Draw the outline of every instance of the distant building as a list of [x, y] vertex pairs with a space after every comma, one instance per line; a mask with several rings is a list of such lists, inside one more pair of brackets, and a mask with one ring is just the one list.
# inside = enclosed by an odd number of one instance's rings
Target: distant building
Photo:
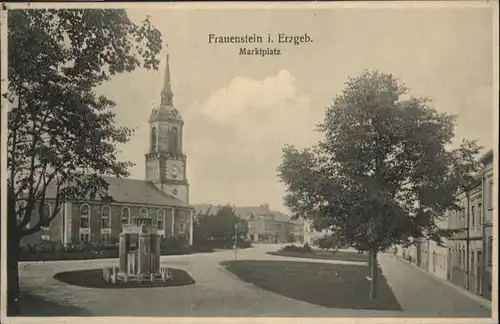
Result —
[[[272, 211], [266, 203], [259, 206], [231, 206], [238, 217], [247, 221], [249, 229], [247, 239], [253, 242], [270, 243], [287, 243], [289, 242], [304, 243], [304, 225], [302, 220], [293, 220], [288, 216], [278, 211]], [[196, 214], [202, 217], [205, 215], [215, 215], [223, 205], [202, 204], [194, 205], [196, 209]]]
[[[148, 147], [148, 152], [145, 156], [146, 180], [122, 179], [103, 177], [109, 184], [108, 194], [115, 200], [111, 203], [105, 205], [102, 201], [89, 199], [65, 202], [57, 215], [47, 227], [43, 227], [40, 231], [23, 239], [23, 243], [36, 243], [44, 240], [61, 242], [65, 244], [83, 242], [117, 242], [123, 224], [128, 224], [132, 216], [139, 216], [152, 218], [162, 236], [185, 237], [192, 245], [193, 229], [193, 208], [189, 204], [189, 186], [186, 175], [186, 157], [182, 148], [183, 121], [179, 112], [174, 106], [170, 78], [169, 58], [167, 55], [163, 87], [161, 91], [161, 104], [153, 109], [149, 118], [150, 132]], [[50, 187], [46, 194], [45, 214], [52, 213], [56, 196], [55, 188]], [[39, 218], [36, 207], [29, 227], [35, 225]], [[22, 199], [18, 204], [23, 204]]]

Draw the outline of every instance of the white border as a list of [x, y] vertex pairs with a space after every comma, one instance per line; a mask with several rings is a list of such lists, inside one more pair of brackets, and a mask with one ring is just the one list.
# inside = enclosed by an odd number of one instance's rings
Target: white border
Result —
[[[255, 2], [251, 3], [185, 3], [181, 2], [173, 3], [153, 3], [149, 2], [123, 3], [51, 3], [47, 2], [39, 3], [9, 3], [4, 5], [8, 8], [80, 8], [85, 7], [114, 8], [119, 7], [128, 9], [140, 7], [142, 9], [151, 8], [188, 9], [203, 9], [207, 10], [230, 9], [289, 9], [302, 10], [306, 9], [373, 8], [379, 9], [398, 8], [416, 9], [423, 8], [492, 8], [494, 25], [493, 39], [494, 45], [494, 90], [494, 119], [493, 117], [495, 142], [498, 146], [498, 120], [499, 116], [498, 105], [499, 94], [498, 89], [498, 43], [498, 0], [490, 1], [422, 1], [410, 2], [404, 1], [392, 2], [388, 1], [380, 2], [334, 2], [328, 3], [320, 2], [284, 3]], [[493, 323], [492, 319], [458, 319], [400, 318], [186, 318], [150, 318], [128, 317], [92, 317], [90, 322], [99, 323], [108, 323], [118, 320], [122, 322], [180, 323], [189, 323], [193, 322], [202, 323], [268, 323], [272, 322], [297, 323], [401, 323]], [[11, 323], [88, 323], [90, 318], [80, 317], [57, 317], [5, 318], [6, 297], [4, 291], [6, 287], [6, 272], [5, 253], [2, 253], [1, 272], [1, 321]], [[2, 45], [1, 66], [2, 79], [1, 86], [1, 94], [6, 90], [7, 83], [6, 79], [7, 63], [6, 46], [7, 40], [6, 27], [6, 12], [1, 10], [1, 37], [0, 41]], [[2, 179], [1, 184], [1, 215], [6, 214], [6, 183], [4, 178], [7, 155], [5, 150], [1, 150]], [[1, 123], [1, 148], [5, 147], [7, 125], [5, 108], [7, 101], [2, 96]], [[494, 259], [498, 261], [498, 239], [497, 235], [498, 207], [495, 201], [493, 218], [494, 248], [493, 253]], [[6, 238], [6, 217], [1, 217], [1, 246], [5, 248]], [[498, 319], [498, 296], [493, 294], [492, 301], [493, 318]], [[494, 174], [498, 175], [498, 159], [497, 146], [494, 146]], [[492, 292], [498, 291], [498, 276], [492, 275]], [[494, 196], [498, 197], [498, 176], [497, 181], [493, 189]], [[498, 264], [494, 263], [492, 273], [496, 273]]]

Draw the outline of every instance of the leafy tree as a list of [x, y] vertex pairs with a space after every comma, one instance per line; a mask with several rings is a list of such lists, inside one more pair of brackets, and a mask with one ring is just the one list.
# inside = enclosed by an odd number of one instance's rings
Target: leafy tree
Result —
[[[238, 217], [235, 213], [232, 207], [228, 205], [220, 207], [215, 215], [199, 215], [195, 235], [201, 243], [210, 240], [214, 240], [226, 242], [232, 242], [234, 239], [235, 233], [238, 233], [238, 237], [245, 237], [248, 232], [248, 225], [247, 221]], [[235, 228], [236, 224], [239, 227]]]
[[411, 97], [407, 88], [391, 75], [375, 72], [364, 73], [347, 81], [345, 89], [334, 99], [333, 105], [326, 109], [325, 118], [318, 130], [324, 134], [324, 139], [317, 145], [309, 149], [299, 150], [292, 146], [286, 146], [283, 150], [282, 162], [278, 168], [278, 174], [288, 190], [283, 200], [296, 217], [304, 216], [314, 219], [314, 226], [318, 229], [329, 229], [341, 235], [347, 245], [369, 253], [371, 278], [370, 298], [376, 298], [377, 272], [377, 253], [395, 244], [410, 244], [414, 239], [429, 238], [441, 242], [441, 237], [451, 235], [450, 231], [441, 231], [435, 223], [443, 218], [446, 210], [458, 208], [456, 197], [457, 190], [470, 181], [472, 172], [477, 169], [476, 156], [480, 148], [473, 142], [464, 140], [457, 149], [448, 149], [454, 137], [455, 116], [439, 113], [431, 107], [428, 99]]
[[[20, 238], [37, 232], [59, 213], [63, 202], [73, 199], [101, 197], [111, 199], [106, 194], [107, 184], [100, 175], [127, 176], [130, 163], [116, 159], [116, 146], [127, 142], [132, 134], [131, 128], [115, 126], [114, 102], [103, 96], [97, 96], [94, 89], [117, 74], [131, 72], [137, 68], [158, 69], [159, 62], [156, 58], [162, 47], [161, 33], [152, 26], [148, 17], [139, 26], [132, 22], [124, 10], [109, 9], [47, 10], [9, 10], [8, 15], [8, 92], [2, 95], [12, 103], [8, 115], [8, 182], [11, 193], [9, 197], [9, 219], [17, 219], [17, 225], [8, 232], [8, 256], [17, 260]], [[9, 274], [15, 277], [16, 283], [13, 287], [18, 287], [17, 262], [10, 262], [14, 265]], [[49, 216], [44, 208], [49, 197], [52, 211]], [[39, 214], [38, 220], [32, 221], [34, 214]], [[17, 297], [17, 288], [10, 294]], [[25, 204], [18, 204], [21, 199]]]

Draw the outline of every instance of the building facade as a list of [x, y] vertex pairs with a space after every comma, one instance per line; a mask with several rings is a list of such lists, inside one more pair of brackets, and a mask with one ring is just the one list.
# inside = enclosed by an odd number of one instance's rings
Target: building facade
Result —
[[481, 182], [481, 186], [484, 198], [484, 203], [481, 209], [484, 215], [484, 220], [482, 223], [482, 248], [485, 253], [485, 257], [480, 257], [479, 262], [483, 268], [480, 287], [482, 295], [490, 299], [491, 299], [492, 289], [492, 275], [493, 253], [493, 247], [498, 246], [498, 242], [494, 243], [493, 230], [493, 220], [498, 221], [498, 217], [495, 211], [496, 205], [496, 199], [493, 197], [498, 197], [498, 192], [495, 191], [494, 183], [493, 164], [494, 158], [493, 151], [489, 151], [481, 160], [484, 167]]
[[[302, 220], [293, 220], [286, 215], [278, 211], [272, 211], [266, 203], [259, 206], [232, 206], [235, 213], [238, 217], [247, 221], [248, 225], [248, 230], [247, 239], [252, 242], [259, 243], [287, 243], [289, 242], [304, 243], [304, 225]], [[222, 206], [209, 204], [193, 205], [196, 209], [196, 214], [202, 217], [205, 215], [215, 215]]]
[[441, 278], [448, 280], [454, 284], [484, 297], [491, 299], [492, 288], [493, 238], [493, 220], [496, 216], [495, 209], [493, 165], [493, 150], [489, 150], [480, 160], [483, 169], [476, 176], [476, 181], [465, 191], [460, 192], [457, 197], [460, 210], [454, 211], [447, 211], [443, 220], [437, 223], [438, 227], [456, 230], [455, 234], [445, 242], [443, 247], [430, 240], [420, 242], [406, 248], [396, 246], [396, 254], [404, 259], [417, 263], [420, 267]]
[[[169, 57], [167, 54], [165, 68], [164, 83], [162, 88], [160, 105], [152, 110], [149, 120], [149, 135], [148, 151], [145, 155], [146, 180], [122, 179], [103, 177], [109, 185], [108, 193], [113, 199], [112, 203], [103, 202], [98, 199], [88, 199], [64, 202], [59, 209], [55, 218], [38, 232], [23, 239], [23, 243], [33, 244], [44, 240], [61, 242], [65, 244], [83, 242], [100, 242], [109, 243], [118, 242], [118, 238], [124, 224], [128, 224], [133, 216], [152, 218], [154, 224], [158, 226], [159, 234], [164, 237], [183, 237], [192, 245], [194, 208], [189, 205], [189, 185], [186, 174], [186, 156], [183, 152], [182, 137], [184, 123], [180, 114], [173, 104], [173, 93], [171, 87]], [[51, 215], [55, 207], [56, 189], [49, 187], [46, 193], [46, 203], [43, 209], [45, 215]], [[38, 222], [39, 217], [35, 207], [35, 213], [27, 227], [32, 226]], [[23, 204], [22, 199], [18, 204]]]

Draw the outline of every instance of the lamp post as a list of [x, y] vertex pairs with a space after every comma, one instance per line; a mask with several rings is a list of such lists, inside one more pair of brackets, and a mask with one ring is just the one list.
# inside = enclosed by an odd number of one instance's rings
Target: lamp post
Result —
[[235, 224], [235, 241], [234, 246], [235, 260], [237, 260], [238, 244], [238, 224]]

